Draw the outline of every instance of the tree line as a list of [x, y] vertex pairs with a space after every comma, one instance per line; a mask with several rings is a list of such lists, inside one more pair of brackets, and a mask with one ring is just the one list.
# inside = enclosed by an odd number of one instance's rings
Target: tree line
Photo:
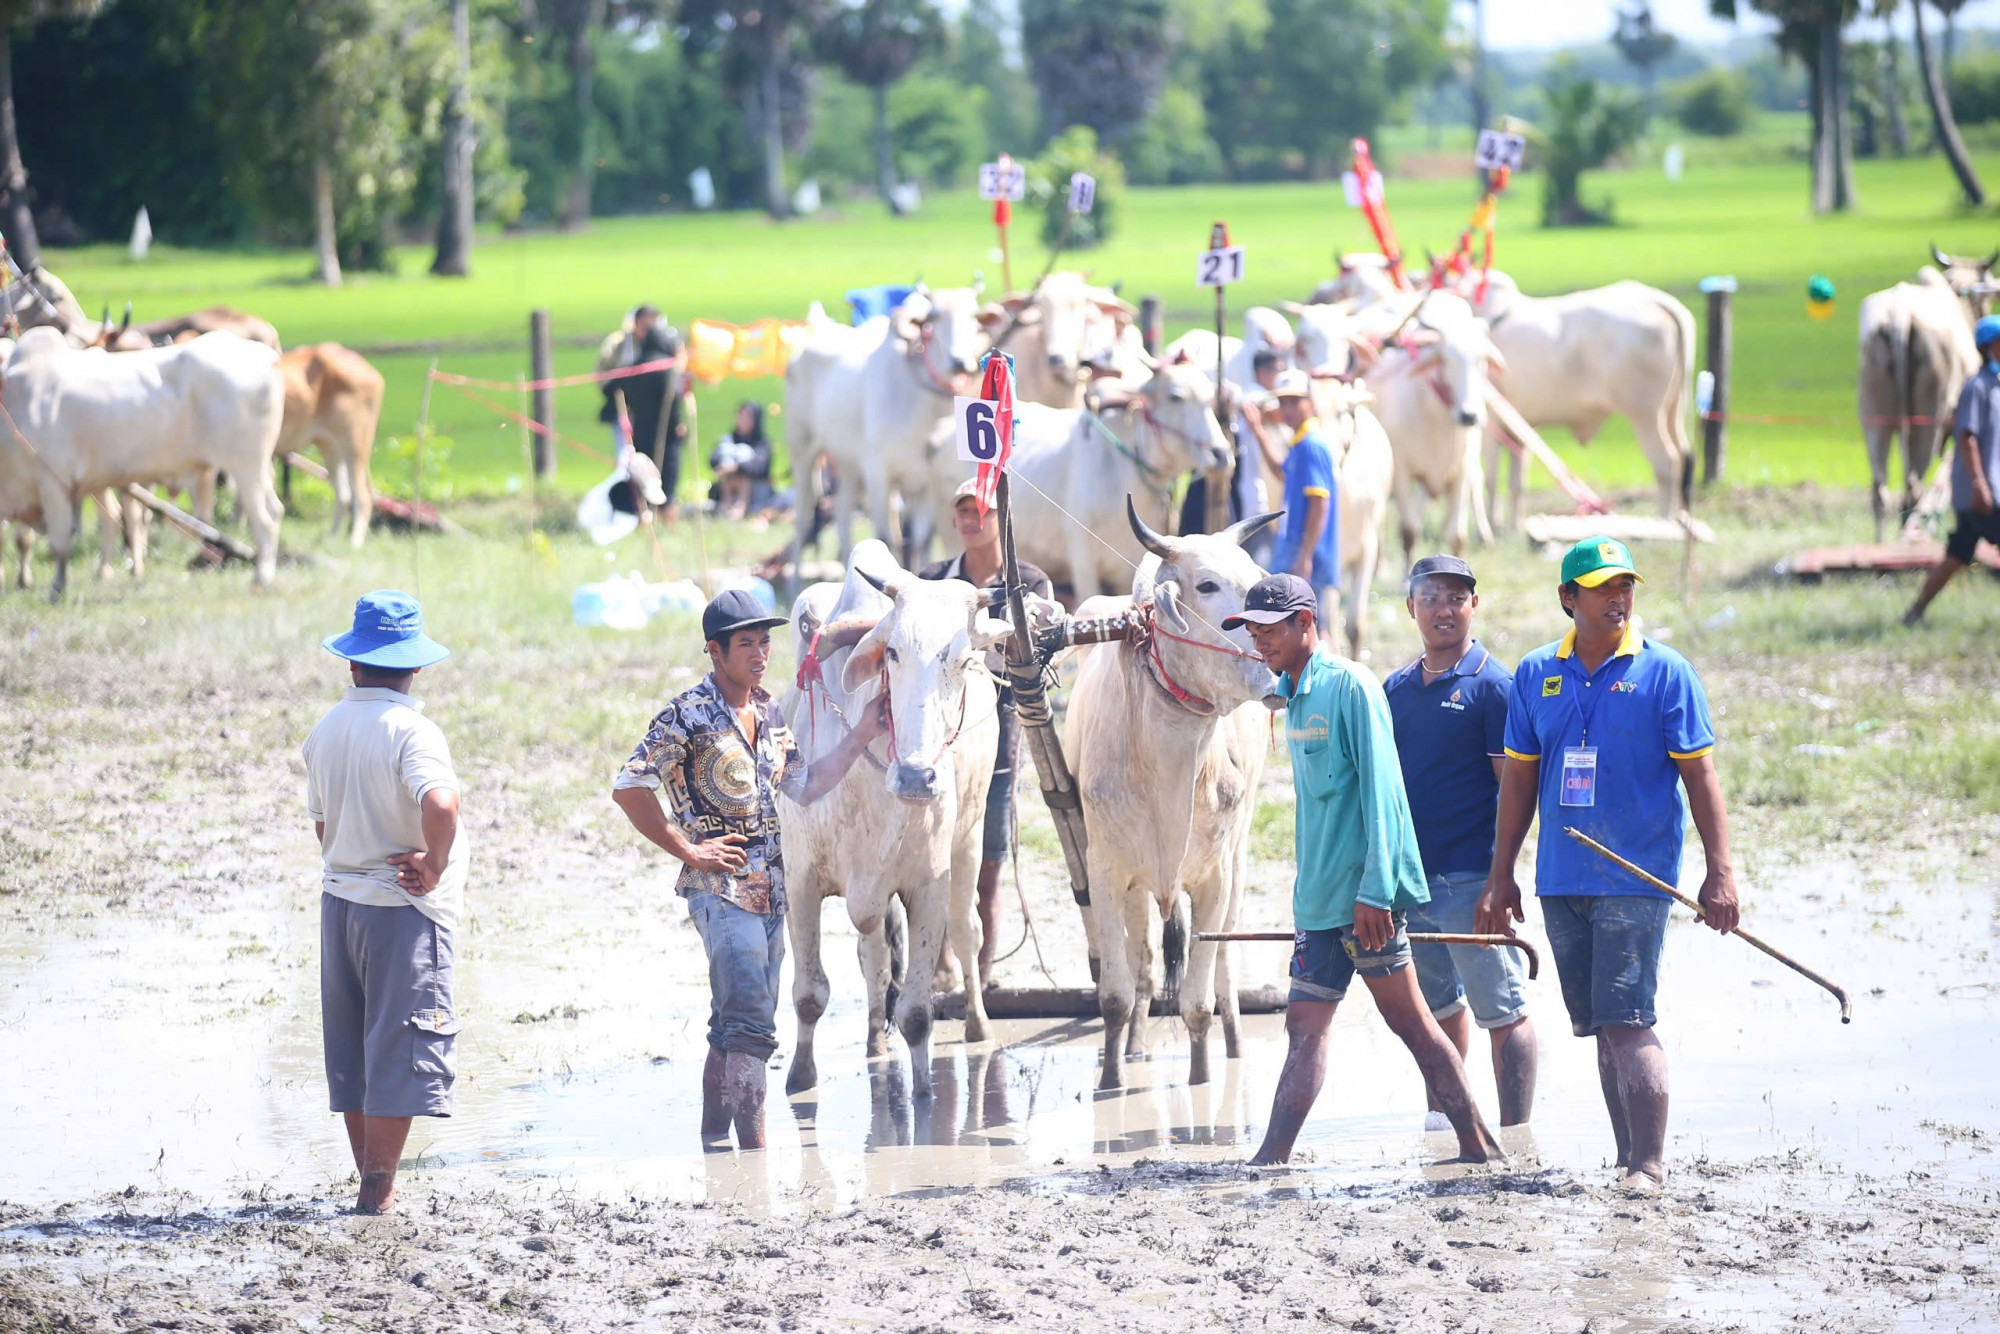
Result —
[[[438, 273], [465, 272], [474, 223], [582, 227], [591, 216], [721, 204], [787, 215], [802, 177], [879, 192], [900, 213], [924, 190], [960, 185], [998, 151], [1075, 150], [1082, 130], [1138, 184], [1328, 177], [1346, 165], [1347, 145], [1451, 89], [1475, 124], [1497, 112], [1477, 1], [1338, 0], [1018, 0], [1018, 13], [978, 0], [949, 12], [928, 0], [0, 0], [0, 225], [18, 258], [35, 256], [37, 223], [57, 241], [119, 236], [143, 204], [164, 241], [313, 243], [321, 279], [388, 264], [399, 241], [436, 235]], [[1854, 122], [1875, 133], [1872, 65], [1857, 75], [1844, 28], [1898, 9], [1897, 0], [1742, 0], [1780, 20], [1776, 52], [1805, 70], [1813, 130], [1814, 204], [1828, 210], [1851, 204]], [[1640, 2], [1623, 11], [1611, 38], [1646, 90], [1635, 105], [1564, 70], [1539, 93], [1546, 135], [1584, 144], [1629, 140], [1653, 109], [1655, 69], [1670, 68], [1676, 45]], [[1943, 63], [1923, 40], [1923, 7], [1917, 8], [1916, 72], [1940, 145], [1970, 200], [1984, 196], [1952, 117]], [[1720, 85], [1694, 111], [1725, 128], [1743, 95]], [[1900, 146], [1908, 137], [1896, 95], [1885, 132]]]

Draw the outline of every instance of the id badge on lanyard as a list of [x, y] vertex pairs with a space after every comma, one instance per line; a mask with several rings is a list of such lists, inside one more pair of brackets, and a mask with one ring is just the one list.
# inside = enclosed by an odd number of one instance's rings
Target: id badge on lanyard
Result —
[[1562, 758], [1560, 805], [1564, 807], [1594, 807], [1597, 778], [1597, 749], [1589, 746], [1564, 747]]
[[[1594, 807], [1597, 783], [1597, 749], [1588, 744], [1588, 733], [1597, 702], [1594, 686], [1587, 682], [1577, 693], [1577, 701], [1583, 727], [1579, 745], [1563, 748], [1559, 804], [1564, 807]], [[1591, 700], [1587, 706], [1584, 701], [1587, 696]]]

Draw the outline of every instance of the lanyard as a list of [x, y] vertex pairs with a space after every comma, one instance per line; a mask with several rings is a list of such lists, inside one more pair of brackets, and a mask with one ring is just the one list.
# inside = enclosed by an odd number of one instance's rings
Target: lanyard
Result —
[[1573, 655], [1571, 660], [1581, 678], [1577, 692], [1577, 709], [1582, 725], [1582, 734], [1579, 745], [1587, 747], [1589, 730], [1602, 693], [1609, 693], [1608, 687], [1611, 683], [1611, 676], [1608, 670], [1617, 660], [1616, 652], [1598, 671], [1605, 674], [1599, 683], [1607, 686], [1606, 692], [1597, 692], [1591, 681], [1591, 675], [1583, 670], [1580, 659]]

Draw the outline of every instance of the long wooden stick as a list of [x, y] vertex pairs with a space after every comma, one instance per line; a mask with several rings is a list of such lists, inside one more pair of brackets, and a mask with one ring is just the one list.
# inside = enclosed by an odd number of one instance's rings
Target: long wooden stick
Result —
[[[1506, 947], [1520, 950], [1527, 958], [1529, 980], [1536, 980], [1539, 974], [1539, 955], [1531, 944], [1512, 936], [1481, 934], [1408, 932], [1405, 937], [1411, 944], [1463, 944], [1491, 948]], [[1295, 942], [1295, 934], [1286, 932], [1215, 932], [1211, 933], [1195, 933], [1195, 940], [1223, 942]]]
[[213, 548], [224, 557], [254, 562], [256, 554], [254, 549], [237, 539], [199, 520], [136, 484], [128, 484], [124, 489], [126, 495], [153, 511], [188, 535]]
[[[1839, 1001], [1842, 1024], [1851, 1023], [1851, 1005], [1846, 991], [1835, 983], [1739, 927], [1730, 933], [1830, 992]], [[1565, 827], [1564, 832], [1573, 839], [1699, 914], [1703, 912], [1700, 904], [1671, 885], [1634, 864], [1573, 827]]]

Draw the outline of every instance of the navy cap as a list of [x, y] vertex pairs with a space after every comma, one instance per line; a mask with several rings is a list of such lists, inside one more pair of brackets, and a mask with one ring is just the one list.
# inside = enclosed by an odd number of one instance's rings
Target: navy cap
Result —
[[786, 624], [788, 618], [769, 613], [752, 593], [745, 589], [725, 589], [709, 602], [703, 612], [702, 625], [705, 642], [723, 642], [734, 631], [772, 628]]
[[417, 670], [434, 664], [448, 656], [450, 651], [425, 635], [419, 603], [407, 594], [393, 590], [379, 590], [365, 594], [356, 601], [351, 631], [322, 639], [323, 647], [337, 656], [353, 662], [389, 670]]
[[1266, 576], [1247, 590], [1244, 612], [1225, 618], [1221, 624], [1223, 631], [1234, 631], [1247, 623], [1272, 624], [1285, 620], [1300, 610], [1318, 611], [1318, 600], [1310, 585], [1297, 575], [1286, 573]]
[[1450, 576], [1464, 580], [1468, 586], [1476, 587], [1476, 579], [1470, 565], [1459, 556], [1448, 554], [1433, 554], [1420, 559], [1411, 567], [1407, 585], [1413, 587], [1422, 579], [1438, 575]]

